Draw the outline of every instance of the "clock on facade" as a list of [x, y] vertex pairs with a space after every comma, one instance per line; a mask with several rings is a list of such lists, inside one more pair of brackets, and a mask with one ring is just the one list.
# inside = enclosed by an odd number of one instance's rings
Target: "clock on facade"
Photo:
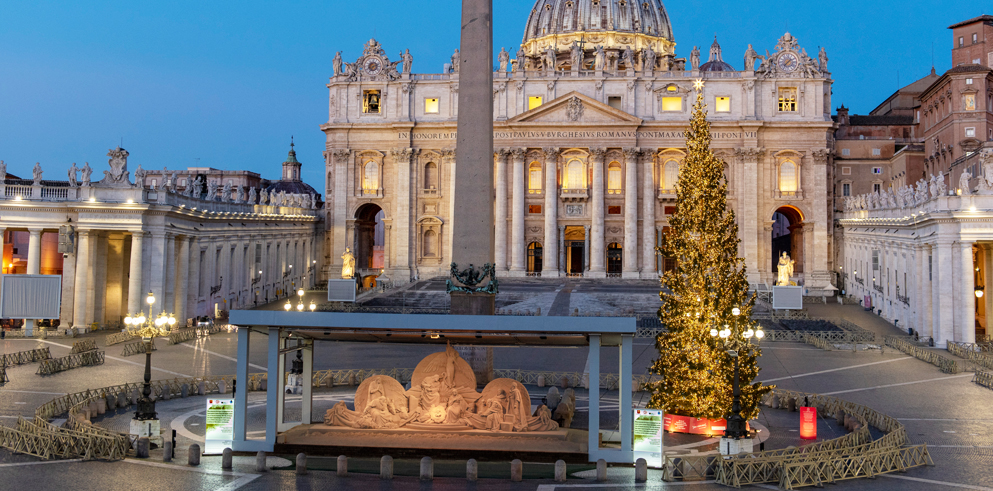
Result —
[[778, 66], [781, 71], [788, 72], [793, 72], [798, 68], [799, 64], [799, 60], [798, 56], [794, 53], [790, 52], [784, 52], [779, 56], [778, 61]]
[[365, 70], [368, 74], [373, 75], [378, 74], [383, 64], [381, 60], [376, 57], [372, 57], [366, 61], [365, 66]]

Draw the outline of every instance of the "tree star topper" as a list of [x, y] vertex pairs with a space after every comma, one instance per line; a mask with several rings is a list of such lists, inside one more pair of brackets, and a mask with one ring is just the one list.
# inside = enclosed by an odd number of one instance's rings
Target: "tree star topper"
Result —
[[693, 82], [693, 86], [696, 91], [702, 91], [704, 87], [705, 82], [701, 79], [697, 79]]

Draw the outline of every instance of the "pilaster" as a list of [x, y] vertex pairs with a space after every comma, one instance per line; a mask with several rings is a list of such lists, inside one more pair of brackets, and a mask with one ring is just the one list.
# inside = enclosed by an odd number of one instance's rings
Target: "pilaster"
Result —
[[512, 202], [511, 215], [512, 219], [511, 234], [511, 247], [512, 255], [510, 271], [512, 276], [523, 276], [525, 269], [525, 226], [524, 219], [525, 197], [525, 162], [526, 148], [513, 148], [512, 153], [513, 183], [511, 188]]
[[625, 196], [624, 234], [622, 277], [627, 278], [638, 278], [638, 249], [637, 245], [638, 213], [638, 193], [637, 172], [639, 148], [624, 148], [625, 172], [624, 192]]
[[543, 168], [544, 176], [544, 235], [542, 277], [558, 277], [560, 272], [559, 253], [558, 228], [558, 213], [557, 209], [558, 199], [557, 172], [558, 166], [559, 148], [543, 148], [544, 162]]
[[592, 148], [590, 160], [592, 167], [592, 205], [591, 224], [588, 239], [591, 243], [590, 252], [590, 276], [596, 278], [602, 278], [606, 276], [605, 268], [604, 233], [604, 171], [603, 167], [606, 148]]
[[654, 173], [655, 167], [654, 151], [645, 150], [641, 155], [643, 162], [643, 206], [644, 210], [642, 224], [642, 253], [641, 278], [646, 279], [657, 279], [656, 238], [656, 220], [655, 216], [656, 200], [656, 186]]
[[506, 161], [511, 152], [507, 149], [500, 149], [494, 154], [495, 168], [495, 176], [496, 198], [494, 219], [495, 227], [495, 245], [494, 243], [496, 269], [501, 272], [509, 270], [509, 263], [507, 259], [507, 196], [508, 190]]

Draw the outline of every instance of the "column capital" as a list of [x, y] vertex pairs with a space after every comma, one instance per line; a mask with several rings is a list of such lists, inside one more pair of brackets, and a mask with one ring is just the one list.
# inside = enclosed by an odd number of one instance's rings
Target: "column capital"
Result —
[[641, 149], [638, 147], [630, 147], [622, 149], [626, 162], [636, 163], [638, 158], [641, 153]]
[[602, 164], [606, 153], [606, 148], [598, 147], [590, 148], [591, 160], [595, 163]]
[[560, 153], [560, 148], [556, 147], [546, 147], [542, 149], [544, 157], [545, 162], [553, 161], [557, 161]]
[[495, 150], [494, 157], [495, 161], [505, 161], [510, 154], [512, 150], [505, 148], [500, 148]]
[[510, 150], [514, 163], [516, 164], [520, 163], [521, 165], [524, 161], [526, 156], [527, 149], [522, 147], [515, 147]]
[[27, 230], [28, 230], [30, 234], [39, 234], [43, 232], [44, 231], [44, 227], [28, 227]]

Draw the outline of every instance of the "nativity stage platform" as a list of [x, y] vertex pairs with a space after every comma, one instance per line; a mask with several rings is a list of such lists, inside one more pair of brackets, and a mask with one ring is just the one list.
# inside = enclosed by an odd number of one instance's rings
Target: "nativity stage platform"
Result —
[[274, 449], [275, 453], [286, 454], [304, 453], [311, 455], [378, 457], [389, 455], [395, 458], [417, 458], [428, 456], [435, 458], [474, 458], [478, 460], [511, 460], [516, 458], [533, 462], [552, 462], [561, 459], [569, 463], [586, 463], [588, 452], [588, 432], [584, 430], [563, 428], [552, 431], [534, 431], [509, 433], [470, 429], [458, 431], [399, 428], [395, 429], [362, 429], [313, 424], [297, 426], [279, 435]]

